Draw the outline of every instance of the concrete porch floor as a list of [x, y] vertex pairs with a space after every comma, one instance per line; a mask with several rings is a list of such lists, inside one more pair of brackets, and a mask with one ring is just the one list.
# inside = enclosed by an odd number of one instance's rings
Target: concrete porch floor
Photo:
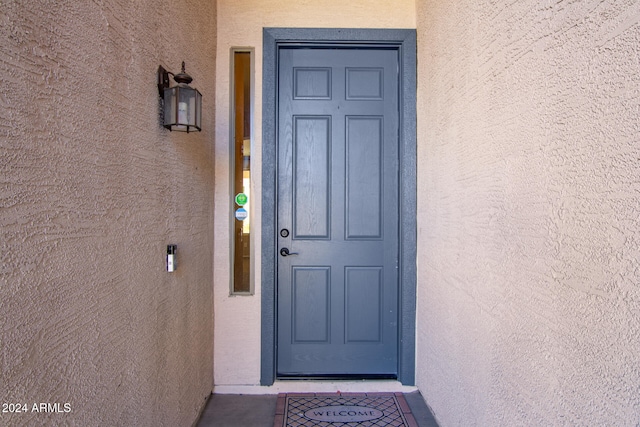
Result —
[[[212, 394], [199, 420], [196, 424], [197, 427], [273, 427], [276, 410], [277, 395], [238, 395]], [[416, 391], [411, 393], [405, 393], [404, 396], [419, 427], [438, 427], [437, 423], [426, 404], [420, 393]]]

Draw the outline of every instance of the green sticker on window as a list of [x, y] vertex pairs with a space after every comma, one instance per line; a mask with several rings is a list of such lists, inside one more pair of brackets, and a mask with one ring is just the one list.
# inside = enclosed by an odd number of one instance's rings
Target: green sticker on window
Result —
[[247, 203], [248, 199], [247, 195], [243, 193], [238, 193], [235, 197], [235, 203], [240, 206], [244, 206]]

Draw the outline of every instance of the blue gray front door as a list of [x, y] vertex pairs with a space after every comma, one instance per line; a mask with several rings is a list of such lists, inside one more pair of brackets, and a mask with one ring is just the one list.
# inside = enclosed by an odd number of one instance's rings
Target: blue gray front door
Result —
[[398, 260], [399, 252], [398, 165], [399, 103], [398, 50], [381, 47], [343, 48], [309, 48], [291, 47], [278, 50], [278, 87], [277, 258], [277, 372], [278, 376], [395, 377], [398, 372]]

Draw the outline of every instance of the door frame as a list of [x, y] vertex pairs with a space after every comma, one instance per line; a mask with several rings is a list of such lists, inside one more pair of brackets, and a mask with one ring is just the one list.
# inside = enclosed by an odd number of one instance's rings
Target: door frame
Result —
[[339, 45], [352, 47], [378, 45], [399, 49], [399, 91], [400, 95], [399, 140], [399, 279], [398, 380], [405, 385], [415, 385], [416, 297], [416, 259], [417, 249], [416, 208], [417, 195], [416, 172], [417, 147], [416, 126], [416, 72], [417, 68], [416, 31], [412, 29], [263, 28], [263, 113], [262, 151], [261, 286], [261, 385], [272, 385], [276, 379], [277, 305], [276, 294], [277, 272], [277, 119], [277, 89], [278, 52], [281, 47], [299, 46], [332, 47]]

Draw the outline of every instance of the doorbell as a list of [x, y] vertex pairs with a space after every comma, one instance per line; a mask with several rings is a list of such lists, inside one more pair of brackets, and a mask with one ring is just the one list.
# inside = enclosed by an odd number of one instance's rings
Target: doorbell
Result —
[[167, 248], [167, 271], [170, 272], [174, 272], [176, 268], [176, 252], [177, 246], [175, 245], [168, 245]]

